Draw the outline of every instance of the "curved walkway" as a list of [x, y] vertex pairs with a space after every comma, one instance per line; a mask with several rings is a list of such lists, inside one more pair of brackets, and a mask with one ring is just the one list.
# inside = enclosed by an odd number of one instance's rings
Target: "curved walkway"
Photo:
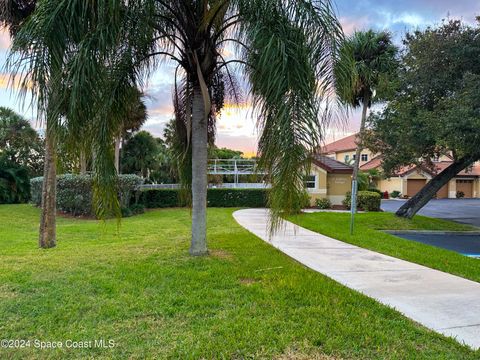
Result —
[[384, 304], [394, 308], [413, 320], [441, 334], [455, 338], [459, 342], [464, 343], [475, 349], [480, 349], [480, 283], [468, 280], [446, 273], [365, 249], [327, 237], [285, 221], [285, 227], [270, 239], [268, 231], [268, 211], [264, 209], [249, 209], [236, 211], [233, 216], [240, 225], [289, 256], [310, 268], [325, 275], [350, 288], [358, 291]]

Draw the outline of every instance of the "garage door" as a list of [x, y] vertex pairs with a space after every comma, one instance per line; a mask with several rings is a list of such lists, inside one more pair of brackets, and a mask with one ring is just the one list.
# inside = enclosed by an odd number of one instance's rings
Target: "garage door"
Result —
[[440, 199], [448, 198], [448, 183], [442, 187], [437, 193], [437, 198]]
[[473, 180], [457, 180], [456, 183], [457, 189], [457, 193], [459, 192], [463, 192], [465, 198], [472, 198], [473, 196]]
[[426, 179], [408, 179], [407, 182], [407, 195], [410, 197], [414, 196], [416, 194], [424, 187], [426, 183]]

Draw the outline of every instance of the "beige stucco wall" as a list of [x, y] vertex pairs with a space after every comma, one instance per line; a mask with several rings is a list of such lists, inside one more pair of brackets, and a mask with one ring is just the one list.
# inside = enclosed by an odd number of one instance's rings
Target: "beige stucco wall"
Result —
[[398, 191], [402, 194], [403, 184], [403, 179], [399, 177], [391, 177], [393, 178], [383, 179], [379, 180], [377, 184], [378, 184], [378, 189], [382, 191], [383, 192], [387, 191], [390, 195], [393, 191]]
[[321, 198], [327, 198], [327, 172], [315, 165], [312, 165], [311, 174], [316, 176], [316, 187], [313, 189], [308, 187], [307, 192], [309, 193], [312, 207], [315, 204], [315, 200]]
[[327, 198], [331, 201], [332, 205], [341, 205], [346, 193], [351, 190], [351, 174], [329, 174], [324, 170], [312, 164], [311, 175], [316, 175], [316, 185], [315, 189], [307, 189], [311, 200], [311, 205], [315, 205], [315, 200], [321, 198]]
[[329, 199], [333, 205], [341, 205], [346, 193], [351, 190], [351, 174], [328, 174], [327, 179], [328, 183], [327, 188], [327, 194]]
[[[345, 162], [345, 156], [348, 155], [350, 159], [352, 159], [354, 154], [356, 154], [356, 151], [347, 151], [343, 152], [338, 152], [336, 153], [334, 158], [338, 161], [343, 162]], [[368, 156], [368, 161], [360, 161], [360, 165], [362, 165], [366, 163], [374, 158], [374, 154], [370, 153], [372, 152], [367, 149], [362, 150], [362, 154], [367, 154]]]

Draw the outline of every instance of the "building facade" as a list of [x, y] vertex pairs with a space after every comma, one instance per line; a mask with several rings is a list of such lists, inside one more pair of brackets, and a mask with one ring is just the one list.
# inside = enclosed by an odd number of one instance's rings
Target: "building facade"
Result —
[[[391, 193], [395, 191], [399, 192], [402, 196], [411, 197], [415, 195], [428, 182], [439, 173], [445, 169], [453, 162], [451, 158], [447, 156], [443, 156], [433, 162], [435, 169], [431, 169], [421, 166], [406, 166], [398, 170], [394, 177], [386, 178], [381, 178], [374, 180], [377, 188], [383, 192]], [[480, 164], [476, 163], [471, 167], [466, 169], [461, 172], [437, 193], [437, 198], [455, 198], [459, 197], [470, 198], [480, 198]], [[334, 142], [323, 147], [321, 151], [323, 155], [340, 162], [351, 163], [354, 159], [354, 155], [356, 151], [356, 134], [355, 134]], [[375, 169], [381, 171], [382, 159], [381, 154], [374, 154], [367, 150], [363, 150], [360, 162], [360, 170], [366, 171]]]

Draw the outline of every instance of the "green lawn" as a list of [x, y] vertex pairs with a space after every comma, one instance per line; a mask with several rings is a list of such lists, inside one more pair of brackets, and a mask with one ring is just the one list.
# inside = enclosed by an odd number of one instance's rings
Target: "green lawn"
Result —
[[115, 348], [40, 350], [32, 348], [13, 350], [0, 349], [0, 359], [25, 358], [106, 358], [243, 359], [248, 358], [313, 359], [478, 359], [480, 354], [432, 332], [368, 298], [302, 266], [247, 232], [234, 222], [231, 209], [209, 209], [209, 237], [211, 256], [204, 258], [188, 257], [189, 210], [180, 209], [153, 211], [137, 217], [124, 219], [117, 233], [115, 220], [103, 226], [94, 221], [59, 219], [58, 228], [59, 246], [52, 250], [41, 250], [36, 247], [37, 236], [38, 210], [26, 205], [6, 206], [0, 206], [0, 333], [2, 339], [37, 339], [48, 341], [114, 339]]
[[365, 248], [450, 273], [479, 282], [480, 282], [480, 260], [464, 256], [454, 252], [397, 237], [386, 233], [381, 230], [427, 230], [458, 231], [479, 230], [471, 226], [456, 223], [417, 215], [411, 220], [399, 218], [390, 213], [385, 212], [377, 213], [360, 213], [356, 215], [355, 229], [354, 236], [350, 235], [350, 214], [343, 213], [319, 212], [292, 216], [289, 220], [313, 231]]

